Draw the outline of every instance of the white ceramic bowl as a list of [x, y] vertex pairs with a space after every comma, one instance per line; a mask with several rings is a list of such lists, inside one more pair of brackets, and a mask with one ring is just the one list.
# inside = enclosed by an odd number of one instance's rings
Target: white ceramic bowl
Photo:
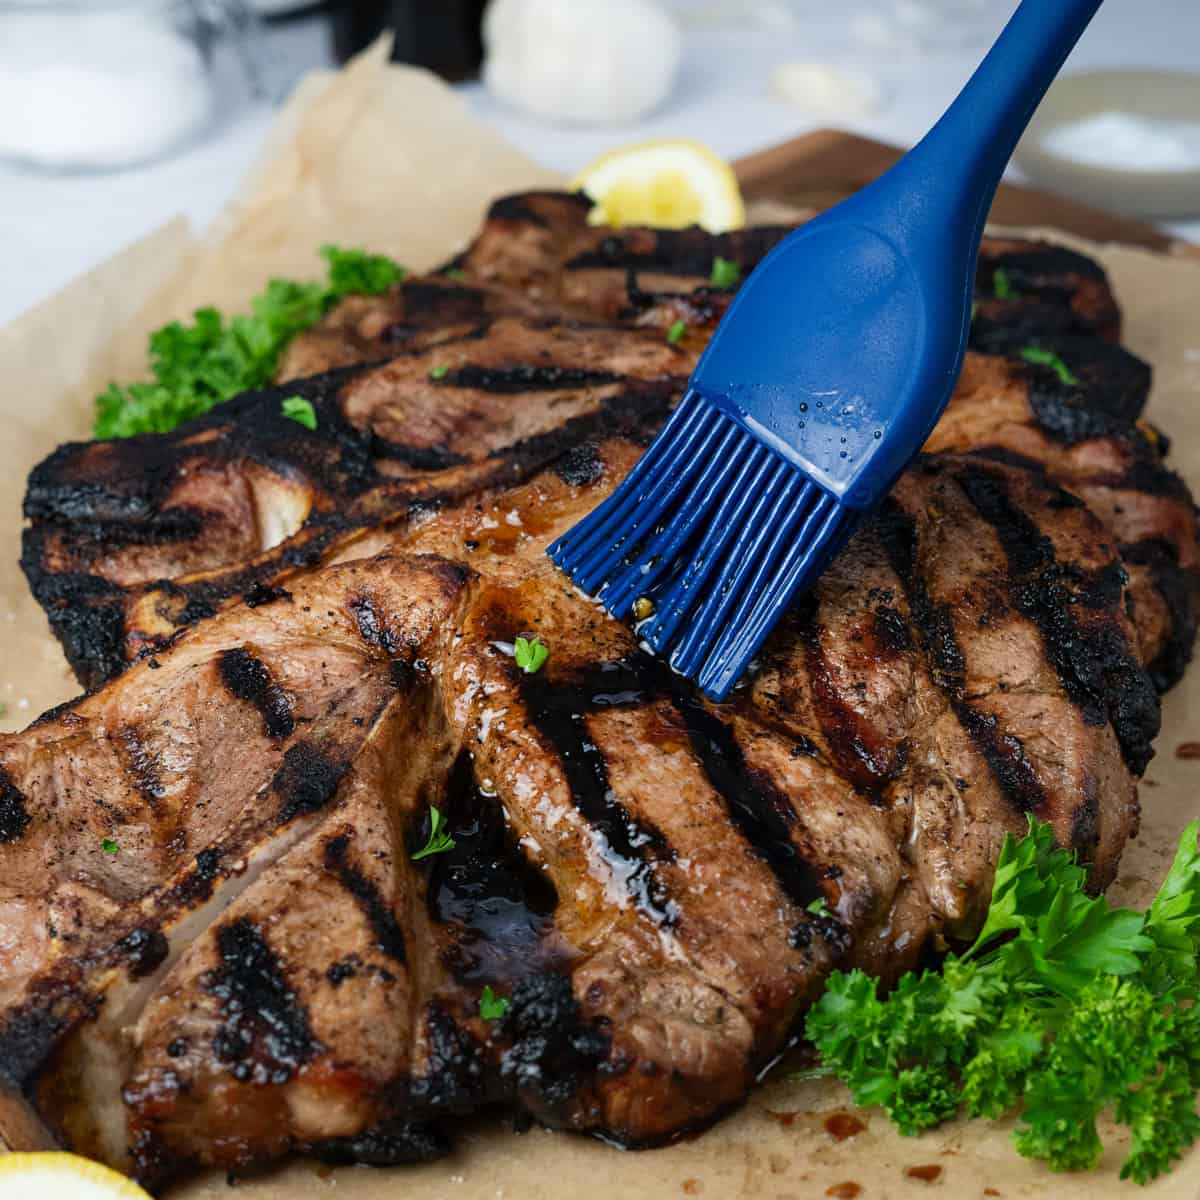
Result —
[[[1066, 76], [1055, 83], [1037, 112], [1015, 154], [1015, 161], [1036, 184], [1111, 211], [1156, 219], [1185, 218], [1200, 215], [1200, 74], [1143, 70], [1105, 70]], [[1135, 154], [1126, 161], [1115, 139], [1111, 162], [1100, 165], [1095, 161], [1095, 134], [1106, 126], [1127, 131], [1128, 122], [1111, 120], [1111, 113], [1160, 127], [1163, 137], [1174, 137], [1182, 126], [1196, 126], [1194, 141], [1189, 134], [1190, 156], [1181, 156], [1178, 168], [1161, 166], [1162, 154], [1143, 156], [1147, 166], [1138, 169]], [[1068, 157], [1063, 151], [1066, 127], [1091, 121], [1091, 149]]]

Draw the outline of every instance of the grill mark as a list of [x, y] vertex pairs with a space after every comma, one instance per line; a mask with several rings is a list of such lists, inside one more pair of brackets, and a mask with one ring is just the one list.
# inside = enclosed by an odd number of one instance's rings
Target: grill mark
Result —
[[372, 597], [364, 593], [351, 598], [348, 606], [357, 626], [361, 638], [368, 644], [381, 650], [390, 657], [395, 656], [399, 648], [396, 640], [379, 611]]
[[1072, 814], [1070, 835], [1071, 845], [1086, 859], [1090, 859], [1099, 843], [1100, 825], [1099, 783], [1097, 778], [1089, 772], [1084, 776], [1082, 799]]
[[608, 371], [555, 365], [521, 365], [499, 368], [468, 364], [449, 372], [437, 382], [441, 386], [458, 387], [498, 394], [516, 394], [608, 385], [622, 382], [626, 376]]
[[684, 686], [672, 678], [670, 699], [684, 721], [692, 748], [710, 783], [721, 797], [734, 824], [750, 846], [753, 854], [768, 866], [782, 892], [801, 912], [824, 895], [816, 869], [802, 857], [790, 835], [796, 819], [790, 801], [761, 773], [748, 768], [732, 729], [713, 714]]
[[950, 613], [932, 600], [917, 569], [917, 529], [914, 521], [890, 495], [881, 507], [874, 522], [885, 553], [906, 594], [918, 642], [934, 685], [942, 692], [960, 724], [984, 760], [1005, 797], [1021, 814], [1042, 809], [1047, 797], [1019, 738], [999, 730], [994, 717], [980, 712], [962, 698], [965, 679], [965, 661], [956, 640]]
[[574, 487], [585, 487], [595, 483], [604, 475], [604, 465], [595, 443], [588, 441], [574, 447], [554, 466], [554, 471], [565, 484]]
[[126, 961], [127, 971], [131, 979], [137, 980], [148, 976], [165, 961], [169, 953], [169, 941], [157, 925], [139, 927], [133, 930], [118, 943], [117, 950]]
[[634, 818], [620, 802], [610, 784], [605, 756], [588, 731], [586, 714], [593, 709], [641, 704], [647, 699], [642, 678], [624, 663], [598, 664], [580, 679], [558, 683], [541, 674], [521, 677], [520, 686], [530, 720], [558, 755], [575, 807], [589, 824], [599, 853], [639, 910], [666, 929], [676, 925], [679, 908], [654, 870], [656, 862], [672, 859], [675, 854], [658, 828]]
[[206, 901], [211, 897], [220, 865], [220, 851], [214, 848], [209, 848], [197, 853], [192, 871], [180, 881], [172, 891], [172, 897], [177, 903], [187, 906]]
[[218, 666], [223, 685], [237, 699], [250, 703], [258, 710], [262, 718], [264, 731], [268, 737], [278, 740], [291, 736], [295, 728], [290, 699], [284, 690], [274, 681], [268, 668], [263, 662], [243, 647], [223, 651], [218, 660]]
[[874, 634], [877, 641], [890, 655], [897, 656], [910, 652], [913, 648], [912, 638], [907, 624], [897, 610], [887, 605], [881, 605], [874, 611], [873, 624]]
[[[641, 653], [631, 659], [596, 665], [573, 696], [575, 710], [641, 705], [658, 695], [666, 696], [682, 720], [694, 754], [735, 825], [754, 853], [771, 871], [784, 895], [802, 911], [823, 895], [817, 870], [801, 856], [790, 835], [796, 816], [788, 798], [774, 786], [763, 773], [748, 767], [731, 728], [710, 712], [669, 668]], [[821, 932], [831, 944], [841, 944], [841, 927], [836, 921], [823, 924]], [[794, 933], [804, 941], [811, 934], [806, 917]], [[807, 742], [801, 752], [816, 751]]]
[[351, 863], [348, 854], [351, 836], [342, 834], [325, 843], [324, 866], [355, 899], [374, 933], [378, 950], [398, 963], [406, 962], [406, 946], [403, 932], [393, 912], [383, 899], [376, 884]]
[[119, 735], [125, 753], [121, 756], [122, 765], [139, 793], [153, 812], [157, 812], [158, 804], [165, 794], [158, 764], [142, 740], [139, 731], [132, 727], [125, 727]]
[[963, 700], [952, 700], [951, 705], [959, 722], [969, 735], [1007, 798], [1022, 813], [1035, 812], [1043, 808], [1047, 800], [1043, 787], [1020, 739], [999, 729], [996, 718], [990, 714], [982, 713]]
[[[1014, 608], [1037, 627], [1044, 650], [1068, 698], [1090, 726], [1111, 723], [1127, 765], [1139, 776], [1152, 756], [1152, 742], [1159, 725], [1159, 706], [1153, 687], [1119, 626], [1111, 618], [1083, 628], [1071, 610], [1076, 603], [1096, 610], [1116, 603], [1124, 584], [1124, 571], [1085, 578], [1057, 560], [1052, 542], [1012, 500], [1002, 477], [980, 470], [955, 475], [972, 506], [994, 531], [1009, 563], [1009, 596]], [[1075, 594], [1074, 585], [1084, 582], [1082, 597]]]
[[372, 433], [371, 439], [373, 453], [379, 457], [393, 459], [417, 470], [430, 471], [439, 471], [467, 464], [472, 460], [442, 445], [420, 447], [394, 442]]
[[32, 822], [32, 818], [28, 810], [26, 797], [17, 787], [6, 769], [0, 764], [0, 843], [10, 843], [18, 841], [24, 834]]
[[[833, 679], [821, 642], [821, 626], [811, 621], [801, 631], [800, 636], [822, 733], [842, 775], [875, 804], [883, 804], [886, 785], [902, 770], [907, 757], [908, 745], [902, 742], [893, 749], [876, 736], [869, 722], [844, 699]], [[907, 632], [901, 620], [899, 627], [907, 640]], [[899, 621], [899, 614], [887, 609]]]
[[292, 597], [291, 593], [281, 586], [274, 586], [261, 580], [256, 580], [245, 594], [243, 600], [247, 607], [253, 609], [282, 600], [290, 601]]
[[478, 288], [461, 284], [431, 283], [414, 279], [401, 285], [401, 292], [404, 302], [405, 319], [418, 328], [435, 328], [441, 325], [462, 322], [474, 322], [487, 316], [487, 294]]
[[332, 760], [311, 743], [299, 740], [285, 751], [283, 762], [272, 779], [271, 788], [282, 801], [277, 821], [281, 826], [299, 815], [317, 812], [331, 800], [346, 769], [346, 762]]
[[314, 1058], [321, 1048], [313, 1035], [305, 1008], [284, 975], [279, 959], [261, 932], [249, 918], [241, 918], [219, 928], [215, 934], [221, 964], [201, 977], [201, 985], [219, 1001], [225, 1017], [211, 1044], [218, 1060], [230, 1066], [238, 1081], [280, 1085], [287, 1082], [297, 1069]]

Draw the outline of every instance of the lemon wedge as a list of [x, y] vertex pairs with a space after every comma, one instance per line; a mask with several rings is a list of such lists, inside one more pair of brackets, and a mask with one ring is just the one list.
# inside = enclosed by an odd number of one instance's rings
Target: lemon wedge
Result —
[[697, 224], [714, 234], [744, 226], [745, 207], [734, 171], [729, 164], [699, 142], [681, 139], [651, 141], [613, 150], [593, 161], [570, 183], [573, 190], [584, 190], [596, 205], [589, 218], [593, 224], [614, 226], [637, 225], [676, 228]]
[[0, 1155], [0, 1195], [6, 1200], [124, 1200], [151, 1200], [148, 1194], [122, 1175], [87, 1159], [69, 1153], [14, 1153]]

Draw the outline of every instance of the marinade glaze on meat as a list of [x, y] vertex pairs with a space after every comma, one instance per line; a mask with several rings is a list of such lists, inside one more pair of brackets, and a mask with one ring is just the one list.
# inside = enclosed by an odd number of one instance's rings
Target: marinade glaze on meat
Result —
[[[201, 1164], [240, 1167], [299, 1151], [341, 1162], [403, 1163], [444, 1153], [451, 1116], [491, 1106], [638, 1146], [672, 1138], [735, 1105], [790, 1040], [829, 970], [859, 964], [888, 978], [913, 965], [940, 938], [969, 937], [987, 900], [999, 841], [1037, 814], [1108, 883], [1137, 821], [1137, 784], [1158, 726], [1157, 692], [1177, 679], [1191, 654], [1197, 607], [1197, 523], [1188, 490], [1164, 465], [1165, 438], [1139, 420], [1150, 371], [1115, 343], [1119, 316], [1101, 270], [1081, 256], [1030, 242], [985, 243], [972, 351], [952, 404], [921, 457], [808, 598], [795, 605], [732, 702], [709, 705], [551, 568], [543, 548], [617, 485], [676, 399], [728, 295], [706, 284], [716, 254], [750, 269], [783, 230], [731, 234], [593, 229], [579, 198], [537, 193], [502, 200], [454, 270], [344, 305], [289, 351], [286, 386], [245, 395], [170, 435], [64, 446], [30, 476], [23, 566], [88, 694], [0, 742], [0, 1132], [12, 1145], [66, 1143], [159, 1185]], [[552, 652], [535, 676], [516, 669], [513, 639], [536, 631]], [[435, 806], [455, 846], [415, 863]], [[1029, 343], [1063, 353], [1076, 383], [1019, 356]], [[297, 393], [314, 402], [316, 432], [281, 417], [280, 399]], [[479, 1015], [484, 987], [510, 1002], [499, 1020]], [[1016, 297], [997, 300], [991, 280], [1001, 266]], [[662, 332], [682, 317], [690, 333], [673, 347]]]

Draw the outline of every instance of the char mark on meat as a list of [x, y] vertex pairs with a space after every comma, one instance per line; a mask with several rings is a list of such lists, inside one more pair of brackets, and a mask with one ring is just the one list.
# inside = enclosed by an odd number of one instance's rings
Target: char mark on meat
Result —
[[[295, 1153], [385, 1166], [444, 1154], [452, 1116], [493, 1108], [636, 1147], [679, 1138], [739, 1104], [838, 966], [896, 979], [946, 938], [972, 938], [991, 891], [998, 847], [1037, 813], [1105, 886], [1138, 822], [1137, 784], [1158, 725], [1157, 697], [1189, 660], [1200, 610], [1200, 542], [1190, 491], [1166, 466], [1167, 440], [1141, 418], [1150, 371], [1115, 343], [1120, 317], [1101, 269], [1039, 242], [985, 239], [977, 285], [978, 314], [960, 382], [921, 459], [770, 638], [753, 673], [724, 705], [710, 705], [552, 568], [544, 548], [618, 487], [680, 397], [705, 339], [736, 292], [710, 283], [716, 257], [748, 270], [788, 231], [614, 230], [590, 224], [587, 198], [541, 191], [498, 201], [473, 244], [440, 273], [342, 302], [286, 352], [278, 386], [244, 394], [170, 434], [64, 446], [31, 475], [22, 566], [77, 674], [93, 691], [0, 741], [0, 1123], [9, 1086], [74, 1148], [160, 1184], [206, 1165], [238, 1171]], [[551, 656], [534, 675], [518, 670], [508, 647], [524, 632], [541, 635]], [[314, 403], [315, 431], [282, 417], [288, 395]], [[1066, 373], [1027, 359], [1030, 346], [1061, 356]], [[676, 347], [663, 334], [680, 319], [693, 335]]]

